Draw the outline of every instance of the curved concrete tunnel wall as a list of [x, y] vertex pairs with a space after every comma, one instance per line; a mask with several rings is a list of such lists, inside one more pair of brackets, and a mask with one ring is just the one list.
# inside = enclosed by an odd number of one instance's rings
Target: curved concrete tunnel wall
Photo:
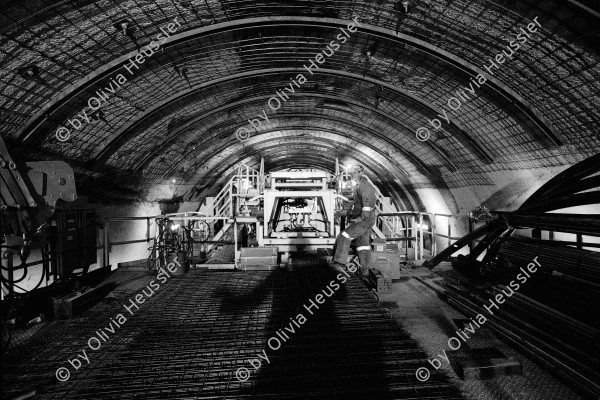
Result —
[[[63, 16], [73, 24], [48, 24], [44, 17], [56, 21], [53, 12], [40, 8], [34, 20], [15, 10], [14, 20], [1, 43], [6, 54], [20, 54], [7, 60], [2, 82], [9, 114], [1, 133], [16, 161], [63, 159], [75, 168], [80, 194], [89, 195], [101, 216], [159, 215], [156, 202], [181, 197], [194, 202], [215, 194], [236, 162], [257, 163], [260, 155], [279, 169], [301, 163], [331, 170], [336, 158], [349, 157], [364, 164], [381, 189], [406, 209], [461, 216], [452, 226], [452, 236], [462, 236], [468, 231], [466, 215], [481, 204], [496, 210], [515, 210], [541, 185], [566, 168], [598, 151], [597, 118], [600, 108], [598, 53], [593, 45], [597, 39], [595, 13], [570, 1], [552, 5], [554, 9], [528, 2], [518, 6], [506, 1], [489, 2], [469, 1], [443, 5], [421, 1], [398, 27], [392, 2], [330, 1], [327, 12], [315, 10], [300, 0], [293, 8], [282, 5], [252, 9], [236, 1], [213, 1], [218, 13], [206, 3], [194, 5], [195, 18], [185, 18], [185, 24], [126, 82], [127, 89], [109, 101], [104, 117], [75, 132], [73, 140], [58, 144], [52, 134], [80, 111], [85, 102], [137, 53], [137, 45], [111, 28], [112, 16], [123, 12], [116, 3], [94, 8], [86, 4], [71, 5], [79, 12]], [[442, 109], [449, 95], [485, 69], [482, 62], [502, 50], [505, 39], [539, 15], [541, 23], [538, 40], [491, 76], [486, 88], [451, 117], [452, 124], [423, 144], [414, 138], [414, 130]], [[266, 100], [326, 44], [359, 10], [362, 26], [301, 90], [274, 118], [274, 126], [243, 144], [235, 140], [234, 131], [264, 105]], [[131, 6], [151, 22], [138, 26], [139, 41], [145, 45], [166, 21], [191, 11], [177, 2], [165, 0], [160, 6], [160, 16], [145, 13], [157, 5], [132, 2]], [[145, 245], [114, 246], [111, 253], [111, 264], [145, 258]], [[145, 226], [114, 224], [111, 241], [145, 237]], [[39, 82], [12, 73], [30, 65], [40, 66]], [[92, 26], [99, 38], [90, 40], [90, 35], [78, 26]], [[39, 29], [44, 32], [32, 39], [29, 32]], [[62, 41], [67, 31], [72, 42]], [[20, 45], [32, 40], [30, 48]]]

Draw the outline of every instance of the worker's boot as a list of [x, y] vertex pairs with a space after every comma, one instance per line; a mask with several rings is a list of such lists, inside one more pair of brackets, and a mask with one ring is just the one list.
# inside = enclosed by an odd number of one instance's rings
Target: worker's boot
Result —
[[335, 262], [333, 262], [329, 264], [332, 269], [337, 272], [344, 272], [346, 269], [346, 265], [342, 263], [333, 261]]

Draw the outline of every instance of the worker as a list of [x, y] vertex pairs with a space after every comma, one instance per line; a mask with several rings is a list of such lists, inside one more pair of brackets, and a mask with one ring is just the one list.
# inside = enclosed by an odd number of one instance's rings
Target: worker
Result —
[[363, 276], [368, 275], [371, 262], [370, 231], [376, 221], [377, 216], [376, 209], [376, 189], [364, 173], [363, 166], [358, 165], [348, 168], [352, 179], [355, 184], [353, 188], [354, 206], [350, 225], [337, 236], [334, 248], [333, 268], [337, 269], [346, 265], [351, 241], [354, 240], [358, 254]]

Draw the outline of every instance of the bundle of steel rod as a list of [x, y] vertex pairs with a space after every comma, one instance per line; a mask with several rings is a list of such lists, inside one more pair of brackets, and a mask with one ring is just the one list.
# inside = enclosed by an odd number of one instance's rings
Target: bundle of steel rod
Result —
[[527, 265], [534, 256], [539, 255], [538, 262], [542, 264], [548, 263], [554, 270], [570, 276], [590, 281], [593, 283], [600, 284], [600, 253], [596, 252], [569, 247], [550, 246], [525, 243], [517, 238], [505, 238], [501, 250], [513, 263]]
[[493, 276], [496, 282], [507, 284], [517, 276], [521, 268], [525, 268], [536, 256], [541, 266], [533, 279], [525, 285], [520, 292], [567, 315], [592, 326], [600, 329], [600, 320], [590, 310], [600, 303], [600, 285], [595, 281], [600, 274], [600, 262], [596, 261], [598, 253], [567, 247], [550, 246], [531, 244], [509, 239], [503, 242], [501, 252], [508, 261], [509, 268], [500, 268], [497, 264], [489, 269], [489, 276]]
[[[496, 293], [497, 287], [492, 287], [487, 293], [468, 283], [461, 282], [462, 286], [446, 283], [440, 284], [443, 289], [433, 287], [444, 300], [468, 317], [475, 319], [478, 314], [484, 315], [487, 320], [484, 326], [492, 330], [500, 337], [507, 341], [543, 366], [548, 367], [551, 372], [563, 378], [582, 394], [598, 396], [600, 392], [600, 363], [597, 357], [593, 355], [589, 348], [585, 348], [583, 342], [571, 342], [567, 344], [555, 336], [555, 331], [541, 329], [533, 325], [532, 321], [528, 319], [531, 314], [529, 310], [521, 315], [514, 313], [515, 307], [519, 308], [523, 305], [523, 301], [515, 301], [511, 298], [490, 313], [485, 307], [491, 304], [492, 294]], [[548, 315], [553, 315], [557, 318], [560, 314], [536, 302], [530, 305], [537, 308], [538, 312], [544, 312]], [[567, 317], [566, 322], [574, 329], [586, 329], [584, 325]], [[589, 334], [593, 335], [598, 332], [592, 329]], [[581, 336], [586, 336], [586, 332], [580, 331]], [[512, 308], [506, 306], [512, 302]]]
[[[587, 288], [570, 282], [561, 280], [542, 270], [537, 272], [534, 279], [529, 280], [526, 285], [520, 288], [519, 292], [571, 317], [594, 327], [600, 329], [600, 322], [596, 316], [589, 311], [594, 308], [594, 304], [598, 304], [598, 295]], [[490, 267], [486, 273], [486, 278], [493, 282], [508, 285], [520, 273], [519, 266], [515, 266], [511, 269], [507, 269], [496, 266]]]
[[[502, 291], [511, 295], [503, 304], [503, 309], [508, 311], [508, 318], [515, 316], [528, 323], [525, 327], [530, 327], [547, 332], [552, 332], [553, 339], [575, 343], [577, 348], [582, 349], [593, 356], [600, 358], [600, 330], [557, 310], [522, 293], [522, 288], [515, 292], [503, 284], [492, 285], [472, 284], [464, 280], [454, 278], [445, 280], [455, 288], [459, 284], [475, 296], [480, 296], [492, 299]], [[503, 292], [503, 297], [507, 296]]]
[[[596, 358], [600, 358], [600, 330], [573, 318], [531, 298], [516, 291], [503, 305], [503, 310], [507, 310], [507, 315], [509, 319], [516, 318], [527, 321], [527, 326], [535, 330], [540, 330], [543, 332], [552, 332], [552, 340], [560, 347], [566, 343], [570, 343], [569, 347], [583, 353], [584, 358], [590, 356]], [[510, 293], [511, 289], [503, 285], [496, 285], [485, 291], [490, 298], [494, 298], [498, 294]]]

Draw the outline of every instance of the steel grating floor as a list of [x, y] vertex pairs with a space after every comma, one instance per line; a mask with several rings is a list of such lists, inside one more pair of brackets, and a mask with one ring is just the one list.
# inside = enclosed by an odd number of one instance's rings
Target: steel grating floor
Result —
[[[406, 399], [462, 399], [459, 390], [449, 382], [446, 376], [434, 371], [427, 382], [419, 382], [415, 376], [416, 369], [427, 365], [427, 356], [419, 346], [376, 302], [357, 278], [352, 278], [310, 314], [304, 307], [336, 277], [336, 273], [323, 265], [294, 271], [248, 272], [191, 270], [185, 277], [173, 277], [141, 305], [131, 315], [123, 306], [140, 293], [151, 278], [142, 278], [143, 284], [116, 289], [114, 301], [104, 301], [86, 313], [84, 318], [47, 323], [3, 361], [3, 384], [13, 392], [36, 388], [39, 399]], [[88, 347], [87, 340], [100, 330], [109, 338], [95, 351]], [[277, 336], [277, 329], [289, 336], [276, 351], [269, 347], [268, 340]], [[128, 319], [113, 334], [105, 329], [120, 312]], [[66, 361], [74, 359], [84, 348], [89, 359], [77, 370]], [[68, 367], [71, 374], [69, 381], [58, 382], [54, 372], [61, 367]], [[256, 371], [247, 360], [258, 358], [258, 353], [269, 358]], [[248, 368], [251, 377], [242, 383], [236, 377], [237, 368]], [[299, 312], [305, 316], [306, 322], [296, 327]], [[277, 347], [277, 341], [271, 340], [272, 347]], [[283, 327], [293, 327], [293, 334]], [[92, 338], [93, 348], [98, 346]]]

